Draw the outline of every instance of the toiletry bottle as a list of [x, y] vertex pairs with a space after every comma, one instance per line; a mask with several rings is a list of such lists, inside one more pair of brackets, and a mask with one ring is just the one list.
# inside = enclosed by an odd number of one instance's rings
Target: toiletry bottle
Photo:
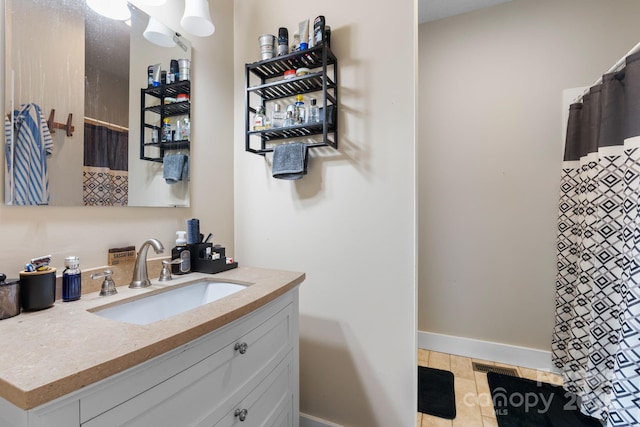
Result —
[[171, 142], [172, 140], [172, 132], [170, 120], [169, 118], [165, 118], [163, 119], [162, 128], [162, 137], [161, 141], [164, 142]]
[[295, 124], [294, 114], [295, 112], [295, 106], [292, 104], [287, 107], [286, 116], [284, 122], [283, 127], [287, 127], [294, 126]]
[[79, 267], [79, 258], [76, 256], [69, 256], [65, 258], [65, 270], [63, 271], [62, 290], [62, 300], [66, 302], [80, 299], [81, 293], [81, 271]]
[[173, 75], [173, 78], [172, 83], [173, 83], [179, 80], [179, 68], [178, 61], [175, 59], [171, 59], [170, 62], [170, 71]]
[[321, 15], [315, 18], [314, 23], [313, 36], [314, 46], [320, 44], [324, 41], [325, 25], [325, 17]]
[[159, 141], [159, 136], [158, 138], [159, 133], [159, 129], [157, 126], [153, 126], [152, 128], [151, 135], [151, 142], [154, 143], [158, 143]]
[[316, 123], [320, 122], [319, 113], [319, 108], [316, 104], [316, 99], [311, 97], [310, 102], [308, 122], [314, 124], [312, 123]]
[[301, 94], [297, 94], [299, 95], [296, 95], [296, 104], [295, 102], [297, 117], [297, 124], [302, 124], [306, 123], [306, 108], [303, 101], [303, 97]]
[[274, 109], [271, 114], [271, 127], [274, 128], [279, 128], [284, 126], [284, 124], [286, 117], [286, 113], [280, 109], [280, 104], [276, 103], [274, 105]]
[[189, 118], [185, 118], [182, 130], [182, 139], [185, 140], [190, 140], [190, 122]]
[[256, 110], [256, 111], [253, 122], [253, 129], [254, 131], [265, 130], [267, 127], [267, 120], [266, 118], [264, 106], [258, 106]]
[[285, 55], [289, 53], [288, 36], [288, 29], [284, 27], [280, 27], [278, 33], [278, 38], [277, 43], [278, 41], [277, 54], [278, 56]]
[[191, 266], [191, 261], [190, 259], [191, 255], [190, 251], [187, 246], [186, 231], [177, 231], [176, 246], [172, 250], [172, 261], [178, 259], [179, 259], [183, 262], [171, 265], [172, 274], [182, 275], [190, 272]]
[[292, 44], [290, 50], [292, 52], [298, 51], [299, 49], [300, 40], [300, 36], [298, 32], [294, 32], [293, 37]]

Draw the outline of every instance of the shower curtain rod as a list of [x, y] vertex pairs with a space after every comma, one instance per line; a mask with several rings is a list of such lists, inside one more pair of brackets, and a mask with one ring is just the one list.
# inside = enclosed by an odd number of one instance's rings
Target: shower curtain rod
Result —
[[[620, 70], [625, 63], [627, 57], [639, 51], [640, 51], [640, 43], [638, 43], [624, 56], [617, 61], [611, 68], [604, 73], [605, 75], [609, 73], [615, 72]], [[590, 88], [601, 83], [602, 83], [602, 76], [601, 76], [591, 85], [579, 96], [574, 101], [574, 103], [581, 102], [583, 98], [590, 90]]]
[[90, 124], [99, 125], [107, 127], [113, 129], [113, 130], [124, 131], [128, 132], [129, 131], [128, 127], [124, 127], [117, 125], [104, 121], [92, 118], [85, 116], [84, 121], [89, 123]]

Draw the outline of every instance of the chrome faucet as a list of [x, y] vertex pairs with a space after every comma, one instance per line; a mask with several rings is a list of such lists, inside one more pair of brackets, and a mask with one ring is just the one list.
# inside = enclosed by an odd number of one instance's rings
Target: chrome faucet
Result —
[[149, 246], [153, 246], [153, 247], [157, 255], [161, 253], [165, 250], [162, 244], [158, 239], [151, 238], [144, 242], [138, 251], [131, 283], [129, 284], [129, 288], [143, 288], [151, 285], [148, 275], [147, 268], [147, 253]]

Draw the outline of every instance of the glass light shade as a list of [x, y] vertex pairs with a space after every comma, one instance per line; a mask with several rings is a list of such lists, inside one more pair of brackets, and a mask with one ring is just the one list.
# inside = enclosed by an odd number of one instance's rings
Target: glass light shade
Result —
[[112, 19], [124, 21], [130, 19], [131, 15], [127, 0], [86, 0], [88, 6], [101, 15]]
[[153, 43], [160, 46], [165, 47], [174, 47], [176, 44], [173, 37], [174, 33], [170, 29], [153, 17], [150, 17], [148, 24], [143, 34], [144, 38]]
[[165, 4], [167, 0], [138, 0], [142, 3], [151, 6], [160, 6]]
[[185, 0], [185, 9], [184, 14], [181, 20], [181, 24], [185, 31], [195, 36], [204, 37], [208, 36], [214, 33], [215, 27], [211, 20], [209, 8], [208, 0]]

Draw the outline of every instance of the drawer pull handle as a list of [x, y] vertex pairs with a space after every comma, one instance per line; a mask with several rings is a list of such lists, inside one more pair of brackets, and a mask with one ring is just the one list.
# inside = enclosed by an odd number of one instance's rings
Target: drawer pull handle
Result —
[[247, 350], [248, 346], [249, 345], [245, 342], [241, 342], [243, 343], [236, 343], [234, 347], [234, 350], [238, 351], [241, 354], [245, 354]]
[[234, 415], [240, 420], [238, 421], [244, 422], [246, 418], [248, 412], [247, 409], [236, 409], [235, 413]]

